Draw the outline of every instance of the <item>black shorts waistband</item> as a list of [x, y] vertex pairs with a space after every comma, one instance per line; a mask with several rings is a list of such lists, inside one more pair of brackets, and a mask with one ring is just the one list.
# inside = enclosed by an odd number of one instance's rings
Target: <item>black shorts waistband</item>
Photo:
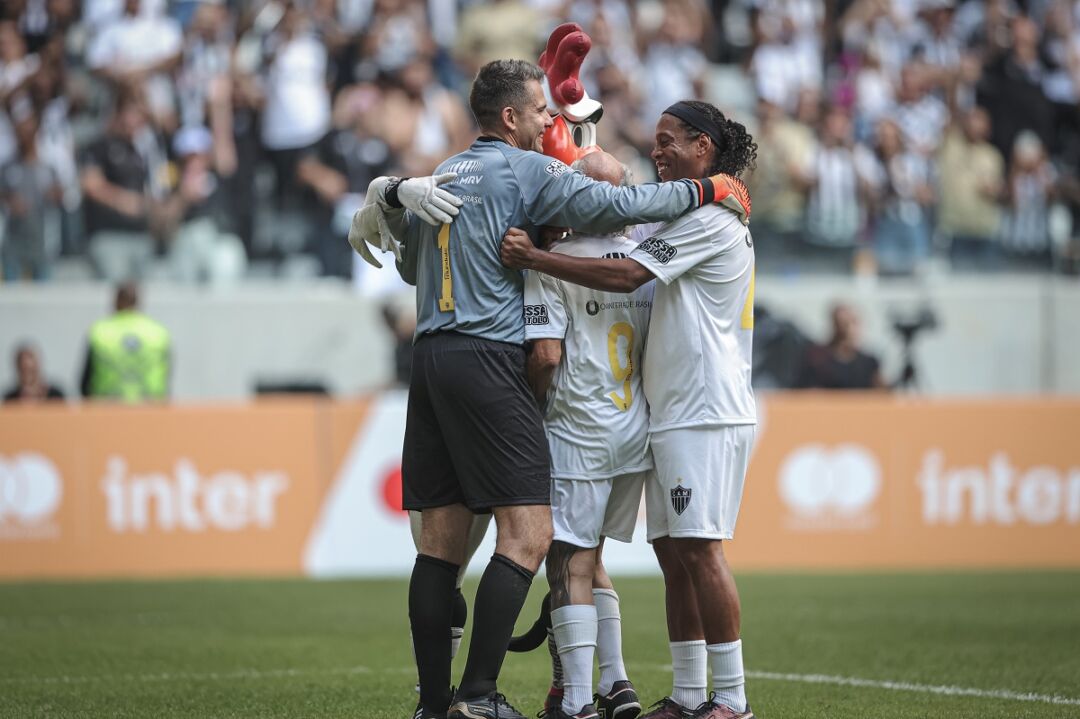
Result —
[[502, 352], [511, 351], [524, 351], [523, 345], [519, 344], [499, 341], [455, 331], [439, 331], [420, 335], [414, 343], [415, 348], [420, 348], [423, 344], [427, 350], [438, 350], [443, 351], [467, 349], [478, 350], [493, 350]]

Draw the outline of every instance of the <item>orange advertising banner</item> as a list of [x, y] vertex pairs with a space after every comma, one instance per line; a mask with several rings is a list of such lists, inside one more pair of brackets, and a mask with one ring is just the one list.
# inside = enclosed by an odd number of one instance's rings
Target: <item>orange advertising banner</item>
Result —
[[753, 455], [731, 557], [736, 566], [760, 568], [1080, 567], [1080, 444], [1075, 437], [1080, 424], [1080, 403], [1075, 400], [1007, 400], [937, 401], [879, 396], [841, 396], [833, 395], [773, 396], [761, 404], [758, 444]]
[[[222, 406], [62, 406], [0, 408], [0, 578], [219, 575], [380, 575], [408, 573], [414, 553], [406, 515], [400, 511], [400, 451], [405, 419], [405, 394], [391, 392], [360, 401], [286, 400]], [[768, 395], [759, 402], [760, 423], [735, 538], [727, 552], [738, 570], [896, 568], [1080, 567], [1080, 400], [1010, 400], [934, 401], [882, 395]], [[656, 572], [655, 560], [644, 539], [643, 513], [633, 545], [610, 544], [605, 561], [612, 572]]]

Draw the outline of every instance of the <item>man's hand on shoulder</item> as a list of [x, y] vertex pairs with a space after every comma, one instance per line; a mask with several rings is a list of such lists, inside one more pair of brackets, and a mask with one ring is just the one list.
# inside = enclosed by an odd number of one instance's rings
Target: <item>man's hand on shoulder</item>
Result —
[[721, 205], [736, 213], [744, 225], [748, 225], [751, 213], [751, 201], [749, 192], [745, 184], [739, 178], [721, 173], [699, 181], [700, 189], [700, 206], [712, 203]]
[[518, 228], [512, 227], [505, 232], [500, 249], [500, 257], [503, 264], [511, 269], [532, 269], [535, 254], [539, 252], [526, 232]]

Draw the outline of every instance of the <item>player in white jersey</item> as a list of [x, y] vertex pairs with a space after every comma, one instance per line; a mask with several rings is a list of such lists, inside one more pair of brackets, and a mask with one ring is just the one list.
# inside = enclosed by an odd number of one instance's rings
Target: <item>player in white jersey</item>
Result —
[[[544, 421], [552, 458], [552, 514], [554, 533], [546, 564], [550, 589], [551, 631], [556, 649], [554, 680], [545, 708], [548, 719], [597, 717], [594, 699], [606, 719], [633, 719], [642, 708], [626, 673], [621, 650], [621, 624], [617, 594], [603, 567], [601, 557], [604, 538], [627, 542], [632, 540], [646, 476], [654, 467], [648, 448], [648, 408], [643, 394], [640, 366], [652, 303], [652, 282], [625, 294], [592, 290], [531, 271], [525, 281], [526, 338], [531, 344], [526, 374], [544, 408]], [[576, 235], [553, 246], [552, 251], [575, 257], [600, 258], [626, 257], [637, 246], [622, 233], [601, 236]], [[611, 155], [596, 151], [578, 160], [572, 166], [590, 177], [616, 184], [629, 184], [629, 172]], [[594, 651], [599, 659], [600, 678], [594, 698], [592, 681]]]
[[[686, 100], [669, 107], [658, 122], [652, 157], [662, 180], [726, 173], [728, 194], [721, 206], [707, 206], [649, 233], [626, 259], [590, 259], [540, 251], [512, 228], [503, 240], [503, 264], [539, 271], [573, 283], [604, 290], [628, 292], [655, 278], [661, 280], [656, 290], [643, 371], [644, 389], [651, 405], [650, 436], [658, 480], [646, 486], [648, 534], [664, 574], [675, 688], [644, 719], [753, 719], [746, 699], [740, 633], [740, 603], [734, 580], [724, 556], [722, 541], [732, 539], [757, 419], [750, 382], [753, 317], [754, 253], [749, 227], [750, 196], [736, 176], [753, 163], [757, 148], [744, 128], [707, 103]], [[713, 692], [707, 696], [706, 666], [711, 669]], [[722, 197], [715, 186], [704, 190]]]

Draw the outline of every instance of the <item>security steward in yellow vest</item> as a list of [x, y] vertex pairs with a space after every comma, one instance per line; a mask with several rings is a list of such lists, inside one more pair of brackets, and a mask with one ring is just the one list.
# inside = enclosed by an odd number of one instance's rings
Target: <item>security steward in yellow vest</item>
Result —
[[98, 321], [91, 328], [81, 386], [83, 397], [109, 399], [129, 403], [168, 399], [171, 370], [170, 334], [162, 325], [138, 311], [138, 289], [133, 283], [124, 283], [117, 290], [114, 314]]

